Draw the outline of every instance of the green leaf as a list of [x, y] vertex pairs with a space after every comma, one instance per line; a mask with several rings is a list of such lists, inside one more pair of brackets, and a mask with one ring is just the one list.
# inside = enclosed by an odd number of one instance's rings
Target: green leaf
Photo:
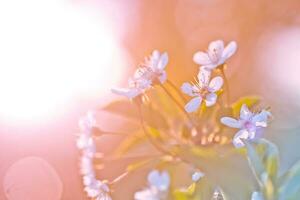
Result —
[[194, 183], [192, 183], [188, 188], [184, 189], [178, 189], [173, 192], [173, 197], [174, 195], [175, 200], [187, 200], [191, 199], [193, 195], [195, 192], [196, 188], [196, 184]]
[[192, 200], [208, 200], [212, 198], [213, 196], [213, 188], [207, 177], [202, 177], [197, 183], [196, 185], [194, 194]]
[[123, 139], [114, 152], [115, 156], [120, 157], [131, 151], [133, 149], [139, 145], [147, 141], [147, 138], [144, 133], [141, 130], [134, 133], [130, 134], [125, 138]]
[[243, 141], [246, 145], [250, 166], [255, 175], [262, 190], [265, 195], [266, 199], [273, 200], [277, 192], [275, 186], [277, 179], [277, 175], [279, 163], [279, 158], [277, 146], [269, 141], [264, 139], [259, 140], [254, 142]]
[[213, 190], [210, 183], [209, 183], [207, 178], [203, 177], [200, 181], [196, 182], [193, 182], [188, 188], [184, 189], [180, 189], [176, 190], [173, 192], [173, 196], [175, 200], [207, 200], [212, 198], [213, 194]]
[[279, 200], [294, 200], [299, 199], [299, 196], [296, 196], [299, 194], [300, 190], [300, 161], [299, 161], [291, 167], [284, 176], [281, 180], [281, 184], [279, 187], [279, 192], [278, 190], [279, 196]]
[[202, 171], [209, 180], [210, 185], [216, 186], [217, 185], [221, 187], [230, 199], [245, 199], [247, 198], [252, 186], [256, 181], [248, 176], [251, 176], [251, 171], [247, 167], [247, 163], [244, 158], [244, 157], [235, 152], [235, 153], [230, 154], [218, 153], [216, 151], [216, 147], [190, 146], [181, 145], [176, 149], [170, 149], [177, 155], [181, 158], [188, 163], [192, 163]]
[[[148, 93], [147, 94], [151, 100], [152, 103], [155, 108], [161, 111], [163, 108], [164, 113], [167, 115], [168, 119], [171, 118], [176, 118], [179, 116], [183, 116], [182, 113], [178, 107], [175, 103], [166, 93], [161, 87], [155, 87], [155, 90], [153, 90]], [[175, 99], [181, 102], [180, 98], [178, 96], [175, 91], [168, 86], [169, 85], [164, 85], [164, 86]], [[184, 105], [184, 102], [182, 102], [182, 105]]]
[[258, 153], [253, 145], [253, 143], [251, 143], [245, 140], [244, 142], [247, 149], [247, 154], [250, 167], [252, 170], [257, 180], [261, 187], [263, 184], [261, 181], [261, 176], [265, 171], [264, 164], [263, 164], [261, 156]]
[[162, 139], [162, 135], [161, 135], [160, 131], [153, 127], [149, 126], [148, 125], [147, 129], [150, 134], [152, 138], [157, 139]]
[[276, 182], [278, 177], [279, 159], [279, 153], [278, 149], [276, 145], [272, 143], [267, 140], [263, 139], [261, 139], [260, 142], [261, 144], [265, 145], [266, 148], [264, 158], [264, 164], [266, 171], [268, 175], [271, 179], [274, 184]]
[[243, 97], [239, 99], [234, 103], [231, 105], [234, 117], [235, 116], [239, 116], [240, 110], [243, 104], [245, 104], [249, 107], [251, 107], [258, 103], [260, 101], [260, 97], [256, 96], [245, 96], [247, 97]]
[[138, 110], [137, 105], [136, 105], [132, 102], [128, 100], [116, 100], [118, 101], [114, 101], [103, 107], [102, 110], [110, 112], [114, 114], [120, 115], [120, 116], [133, 119], [139, 119], [139, 114]]

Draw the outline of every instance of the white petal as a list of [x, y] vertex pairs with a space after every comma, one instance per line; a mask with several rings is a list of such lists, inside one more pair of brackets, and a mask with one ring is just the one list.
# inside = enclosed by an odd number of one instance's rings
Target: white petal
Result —
[[251, 131], [247, 130], [248, 132], [248, 139], [251, 140], [257, 137], [256, 136], [257, 129], [253, 129], [255, 130], [249, 130]]
[[131, 89], [127, 88], [112, 88], [111, 91], [116, 94], [124, 96], [131, 99], [134, 98], [142, 93], [141, 91], [135, 88]]
[[195, 172], [194, 172], [192, 176], [192, 180], [195, 182], [199, 181], [200, 179], [200, 178], [204, 177], [204, 173], [203, 173], [199, 171]]
[[262, 193], [256, 191], [252, 193], [251, 200], [264, 200]]
[[222, 59], [223, 57], [224, 61], [230, 57], [235, 53], [237, 49], [237, 45], [235, 41], [231, 41], [226, 47], [223, 52], [222, 55]]
[[199, 107], [202, 101], [202, 98], [200, 97], [196, 97], [194, 98], [188, 102], [185, 106], [185, 109], [188, 113], [196, 111]]
[[152, 53], [151, 58], [154, 59], [159, 59], [160, 55], [160, 52], [158, 50], [154, 50]]
[[135, 192], [134, 197], [135, 200], [155, 200], [157, 199], [156, 195], [157, 197], [157, 191], [154, 191], [156, 190], [150, 188], [146, 188], [146, 189], [141, 191]]
[[219, 76], [215, 77], [211, 80], [209, 84], [209, 88], [210, 92], [215, 92], [219, 90], [220, 90], [223, 84], [223, 78]]
[[209, 84], [210, 77], [211, 73], [211, 71], [207, 70], [206, 70], [203, 68], [201, 68], [199, 72], [197, 78], [198, 76], [199, 83], [201, 87], [206, 86]]
[[220, 121], [221, 121], [221, 123], [227, 126], [234, 128], [241, 128], [241, 123], [237, 120], [233, 118], [229, 117], [222, 117]]
[[162, 70], [165, 68], [168, 62], [168, 54], [167, 53], [163, 53], [160, 57], [159, 61], [157, 65], [157, 69]]
[[224, 42], [221, 40], [217, 40], [212, 42], [209, 44], [208, 53], [209, 51], [209, 56], [211, 60], [215, 61], [216, 58], [217, 60], [221, 58], [224, 48]]
[[166, 171], [161, 172], [163, 173], [158, 172], [160, 171], [154, 170], [150, 172], [148, 176], [148, 181], [151, 186], [153, 186], [161, 191], [164, 191], [168, 189], [169, 187], [170, 182], [170, 178], [168, 172]]
[[[144, 67], [138, 67], [135, 71], [133, 77], [135, 79], [139, 79], [143, 77], [147, 72], [146, 68]], [[129, 80], [129, 82], [132, 81], [134, 80]]]
[[235, 134], [235, 135], [233, 139], [233, 143], [236, 148], [239, 148], [244, 146], [245, 145], [243, 141], [240, 139], [245, 139], [246, 141], [249, 137], [249, 133], [245, 130], [244, 129], [239, 131]]
[[255, 114], [257, 115], [253, 116], [252, 120], [254, 124], [255, 123], [256, 126], [263, 127], [267, 127], [268, 118], [272, 116], [270, 112], [265, 110], [261, 111], [259, 114]]
[[162, 71], [160, 76], [158, 77], [161, 84], [163, 84], [167, 79], [167, 75], [166, 71]]
[[207, 95], [206, 94], [205, 100], [207, 108], [208, 107], [209, 107], [215, 104], [217, 99], [217, 95], [215, 93], [211, 93]]
[[190, 96], [194, 96], [193, 91], [194, 91], [193, 86], [189, 83], [185, 82], [181, 87], [182, 92]]
[[163, 171], [161, 174], [161, 178], [159, 187], [156, 187], [161, 191], [163, 191], [168, 190], [168, 189], [170, 185], [170, 177], [168, 172], [167, 171]]
[[250, 118], [251, 116], [252, 118], [253, 113], [251, 112], [250, 111], [247, 106], [246, 104], [243, 104], [240, 111], [240, 118], [246, 120]]
[[195, 53], [193, 57], [193, 61], [198, 64], [201, 65], [207, 65], [211, 64], [211, 60], [210, 60], [208, 55], [209, 54], [199, 51]]

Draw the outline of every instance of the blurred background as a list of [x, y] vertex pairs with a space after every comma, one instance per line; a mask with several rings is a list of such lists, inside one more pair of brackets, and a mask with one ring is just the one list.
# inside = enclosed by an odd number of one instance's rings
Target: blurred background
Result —
[[[227, 42], [234, 40], [238, 42], [238, 52], [229, 60], [227, 73], [229, 77], [232, 99], [236, 99], [242, 95], [257, 94], [263, 96], [263, 105], [271, 106], [275, 119], [265, 136], [279, 145], [283, 170], [300, 158], [299, 149], [300, 136], [298, 132], [300, 104], [300, 0], [289, 0], [283, 1], [275, 0], [163, 0], [113, 0], [0, 0], [0, 164], [0, 199], [23, 199], [19, 195], [29, 195], [26, 199], [72, 199], [85, 200], [78, 165], [79, 154], [75, 142], [78, 131], [78, 119], [89, 110], [99, 108], [116, 97], [109, 92], [112, 86], [124, 86], [130, 74], [141, 61], [155, 49], [168, 52], [170, 61], [167, 67], [169, 78], [178, 85], [196, 75], [198, 68], [191, 58], [197, 50], [205, 50], [211, 40], [221, 39]], [[141, 175], [137, 174], [121, 182], [117, 189], [122, 190], [122, 199], [131, 199], [132, 192], [142, 187], [132, 182]], [[97, 118], [104, 128], [109, 130], [119, 128], [118, 120], [106, 113], [98, 113]], [[110, 151], [116, 142], [110, 138], [104, 138], [99, 144], [102, 151]], [[109, 173], [98, 174], [107, 178], [118, 175], [120, 169], [112, 163]]]

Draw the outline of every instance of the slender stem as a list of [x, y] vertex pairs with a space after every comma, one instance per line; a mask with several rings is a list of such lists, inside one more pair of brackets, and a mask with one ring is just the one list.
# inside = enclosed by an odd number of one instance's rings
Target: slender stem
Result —
[[145, 159], [150, 159], [157, 158], [161, 156], [161, 154], [157, 154], [155, 155], [144, 155], [130, 156], [122, 157], [122, 158], [111, 156], [113, 157], [106, 157], [108, 156], [101, 158], [100, 158], [101, 163], [108, 163], [118, 161], [118, 162], [121, 161], [125, 161], [135, 159], [140, 159], [138, 160]]
[[172, 155], [172, 156], [174, 155], [170, 152], [166, 150], [154, 141], [152, 137], [146, 129], [145, 126], [145, 122], [142, 114], [142, 110], [140, 104], [138, 107], [140, 118], [141, 121], [140, 121], [143, 131], [149, 140], [152, 145], [159, 151], [165, 154]]
[[184, 102], [188, 101], [187, 100], [183, 95], [182, 93], [176, 86], [172, 81], [168, 80], [167, 81], [167, 82], [177, 93]]
[[95, 126], [92, 130], [93, 134], [95, 139], [100, 138], [101, 138], [101, 136], [105, 135], [120, 136], [126, 136], [130, 134], [131, 133], [120, 132], [104, 131], [96, 127]]
[[126, 177], [128, 176], [129, 172], [124, 172], [124, 173], [120, 175], [116, 178], [110, 182], [108, 183], [111, 185], [117, 184], [116, 183], [121, 181], [122, 180]]
[[[108, 183], [111, 185], [113, 185], [119, 182], [125, 178], [130, 174], [132, 174], [130, 173], [134, 171], [132, 170], [128, 170], [127, 168], [127, 171], [123, 173], [110, 182]], [[140, 169], [141, 168], [149, 163], [151, 163], [151, 162], [156, 160], [157, 158], [155, 157], [153, 158], [151, 158], [147, 160], [145, 160], [145, 162], [135, 167], [134, 170]]]
[[141, 106], [137, 106], [139, 107], [139, 112], [141, 120], [141, 124], [144, 132], [149, 139], [152, 145], [157, 148], [157, 150], [167, 155], [169, 155], [173, 158], [174, 158], [178, 159], [184, 163], [186, 163], [188, 165], [193, 165], [195, 167], [199, 169], [196, 165], [192, 163], [188, 160], [185, 158], [167, 150], [162, 147], [153, 140], [151, 136], [147, 131], [145, 127], [144, 121], [142, 113]]
[[224, 79], [225, 89], [227, 93], [226, 98], [227, 96], [227, 103], [226, 101], [227, 107], [230, 103], [230, 93], [228, 79], [227, 78], [224, 70], [225, 66], [222, 66], [221, 68], [221, 72], [223, 76]]
[[185, 110], [182, 106], [166, 88], [161, 84], [160, 86], [161, 86], [166, 93], [174, 102], [179, 108], [186, 116], [194, 126], [196, 126], [192, 118], [191, 117]]

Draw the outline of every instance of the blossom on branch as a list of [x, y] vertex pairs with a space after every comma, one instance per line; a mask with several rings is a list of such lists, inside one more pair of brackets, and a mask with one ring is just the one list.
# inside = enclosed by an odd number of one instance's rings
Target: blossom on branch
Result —
[[168, 54], [166, 53], [160, 54], [160, 52], [156, 50], [155, 49], [150, 57], [145, 59], [145, 63], [136, 69], [136, 70], [133, 77], [129, 80], [128, 88], [112, 88], [112, 92], [116, 94], [124, 96], [130, 99], [132, 99], [142, 94], [147, 90], [156, 84], [162, 84], [166, 81], [167, 77], [166, 73], [165, 68], [168, 62]]
[[79, 137], [77, 140], [77, 146], [82, 152], [82, 156], [80, 162], [80, 167], [82, 176], [83, 174], [83, 179], [84, 189], [88, 196], [97, 200], [112, 200], [109, 194], [110, 190], [107, 184], [102, 181], [97, 180], [94, 168], [93, 160], [96, 153], [96, 146], [92, 136], [93, 127], [94, 128], [97, 126], [95, 117], [93, 112], [88, 112], [86, 116], [80, 119], [79, 124], [80, 130], [81, 132]]
[[201, 65], [204, 69], [208, 70], [212, 70], [221, 65], [224, 64], [227, 59], [228, 59], [236, 52], [237, 46], [236, 42], [232, 41], [224, 48], [224, 42], [221, 40], [217, 40], [210, 43], [207, 52], [205, 52], [199, 51], [194, 54], [193, 59], [197, 64]]
[[204, 100], [207, 107], [211, 106], [215, 104], [217, 100], [217, 96], [216, 92], [220, 90], [223, 84], [223, 80], [221, 76], [214, 77], [211, 81], [210, 78], [211, 74], [209, 71], [205, 70], [200, 70], [199, 74], [198, 75], [198, 80], [193, 84], [188, 83], [184, 83], [181, 87], [182, 92], [192, 97], [194, 97], [186, 104], [185, 109], [188, 113], [193, 112], [197, 110]]
[[244, 142], [241, 140], [252, 140], [256, 138], [260, 137], [262, 131], [268, 124], [268, 119], [272, 116], [270, 112], [265, 110], [263, 110], [259, 113], [253, 113], [248, 109], [247, 105], [243, 104], [240, 111], [240, 117], [238, 120], [230, 117], [225, 117], [221, 118], [221, 123], [232, 128], [235, 128], [240, 129], [235, 135], [233, 139], [233, 143], [236, 148], [239, 148], [244, 146]]

